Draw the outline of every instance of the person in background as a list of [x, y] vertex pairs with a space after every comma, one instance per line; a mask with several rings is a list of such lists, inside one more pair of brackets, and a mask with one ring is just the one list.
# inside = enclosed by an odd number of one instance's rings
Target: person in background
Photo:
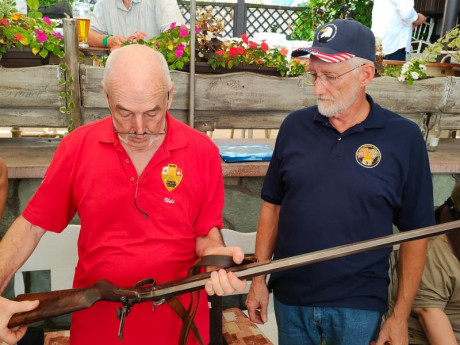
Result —
[[[114, 50], [107, 60], [102, 85], [111, 116], [75, 129], [62, 140], [41, 184], [21, 215], [13, 223], [0, 243], [0, 292], [31, 253], [46, 231], [62, 232], [77, 212], [82, 223], [77, 247], [79, 258], [74, 277], [74, 288], [89, 287], [103, 278], [118, 286], [133, 286], [142, 279], [151, 278], [160, 283], [186, 277], [189, 269], [200, 257], [211, 254], [230, 255], [237, 264], [243, 260], [244, 254], [239, 247], [225, 247], [221, 234], [224, 193], [221, 161], [218, 149], [206, 135], [173, 118], [168, 111], [172, 103], [174, 83], [170, 79], [168, 66], [163, 56], [153, 49], [142, 45], [131, 45]], [[182, 321], [170, 304], [166, 303], [152, 310], [152, 301], [134, 305], [125, 322], [123, 345], [155, 344], [178, 345]], [[117, 303], [99, 302], [90, 308], [72, 313], [70, 344], [119, 344], [118, 333]], [[13, 314], [34, 309], [38, 305], [37, 301], [14, 302], [0, 297], [0, 340], [12, 344], [22, 337], [26, 328], [10, 329], [6, 325]], [[221, 270], [212, 272], [205, 288], [206, 293], [222, 295], [244, 290], [245, 284], [234, 275]], [[204, 344], [209, 342], [209, 309], [205, 291], [200, 290], [201, 297], [194, 321]], [[186, 309], [191, 299], [190, 294], [176, 296]], [[190, 331], [187, 344], [199, 344], [198, 335]]]
[[392, 60], [405, 61], [407, 53], [411, 52], [412, 29], [417, 26], [425, 22], [427, 18], [423, 14], [415, 12], [414, 5], [414, 0], [374, 0], [372, 15], [372, 30], [377, 38], [378, 36], [382, 41], [383, 52], [385, 60]]
[[[261, 194], [263, 201], [257, 231], [255, 255], [259, 260], [279, 259], [393, 234], [393, 224], [403, 231], [434, 225], [433, 192], [429, 162], [424, 140], [418, 127], [415, 123], [379, 106], [365, 91], [375, 74], [375, 39], [371, 30], [355, 20], [335, 20], [318, 28], [311, 48], [300, 48], [293, 52], [293, 56], [310, 54], [309, 70], [317, 105], [295, 111], [288, 115], [281, 125]], [[246, 304], [252, 321], [262, 323], [267, 322], [267, 307], [270, 288], [274, 294], [274, 305], [280, 345], [321, 345], [323, 340], [329, 345], [369, 345], [373, 340], [378, 345], [391, 344], [406, 345], [408, 340], [407, 321], [424, 266], [426, 246], [426, 239], [401, 244], [400, 286], [395, 311], [380, 329], [381, 318], [388, 308], [389, 256], [391, 248], [375, 250], [271, 274], [267, 287], [265, 277], [253, 277]]]
[[8, 169], [4, 161], [0, 158], [0, 222], [2, 218], [2, 217], [5, 207], [7, 198], [8, 188]]
[[120, 45], [125, 42], [128, 36], [140, 32], [145, 33], [147, 39], [158, 36], [161, 32], [169, 29], [172, 23], [179, 25], [185, 23], [176, 0], [98, 0], [91, 15], [89, 32], [88, 37], [88, 45], [94, 47], [107, 47], [111, 48]]
[[[422, 279], [412, 306], [413, 312], [409, 320], [409, 343], [415, 345], [455, 345], [460, 344], [460, 228], [429, 240], [428, 245], [426, 263]], [[436, 217], [437, 223], [445, 223], [460, 219], [460, 183], [457, 183], [452, 192], [450, 198], [436, 210]]]

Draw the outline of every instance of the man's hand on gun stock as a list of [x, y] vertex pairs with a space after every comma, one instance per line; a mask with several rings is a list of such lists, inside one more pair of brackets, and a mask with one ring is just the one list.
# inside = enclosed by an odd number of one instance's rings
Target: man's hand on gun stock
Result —
[[[205, 287], [206, 293], [211, 296], [216, 295], [220, 296], [233, 294], [236, 291], [240, 292], [244, 291], [246, 284], [246, 280], [241, 280], [232, 272], [227, 272], [223, 269], [216, 270], [216, 268], [209, 267], [208, 270], [212, 271], [210, 280], [206, 282]], [[223, 255], [232, 256], [233, 260], [235, 264], [240, 264], [244, 258], [244, 254], [241, 248], [237, 247], [218, 247], [207, 250], [204, 254], [208, 255]]]
[[[45, 316], [50, 317], [49, 311], [55, 316], [63, 314], [54, 314], [54, 306], [59, 300], [62, 305], [66, 305], [67, 313], [91, 307], [92, 304], [100, 300], [112, 301], [113, 302], [120, 301], [117, 295], [114, 300], [113, 295], [118, 293], [127, 294], [125, 298], [134, 298], [136, 301], [136, 287], [128, 292], [124, 289], [118, 290], [119, 288], [104, 280], [100, 280], [90, 287], [79, 289], [66, 290], [46, 292], [40, 298], [46, 298], [40, 307], [38, 300], [19, 302], [0, 297], [0, 343], [3, 341], [9, 344], [16, 344], [24, 335], [27, 329], [27, 326], [14, 327], [15, 325], [33, 322], [39, 320], [44, 320], [35, 318]], [[243, 291], [246, 286], [246, 281], [240, 279], [232, 272], [227, 272], [223, 269], [218, 269], [218, 267], [208, 267], [208, 271], [213, 271], [210, 276], [210, 279], [203, 279], [201, 288], [204, 287], [209, 295], [218, 295], [220, 296], [232, 294], [236, 291]], [[232, 258], [235, 264], [241, 263], [244, 258], [244, 254], [240, 247], [229, 247], [217, 246], [205, 250], [202, 254], [209, 255], [225, 255]], [[38, 307], [39, 309], [38, 314], [16, 315], [13, 322], [12, 315], [33, 310]], [[81, 297], [81, 295], [89, 296], [94, 295], [99, 297], [91, 301]], [[155, 299], [147, 297], [146, 301], [151, 301]], [[62, 295], [62, 291], [67, 291], [65, 295]], [[8, 324], [14, 326], [8, 329]], [[152, 294], [157, 290], [152, 289]], [[199, 290], [200, 285], [196, 286]]]
[[24, 335], [27, 329], [27, 326], [16, 327], [11, 329], [7, 327], [9, 321], [12, 315], [16, 313], [28, 311], [35, 309], [38, 305], [40, 301], [27, 301], [19, 302], [11, 301], [0, 296], [0, 341], [3, 341], [9, 344], [16, 344]]

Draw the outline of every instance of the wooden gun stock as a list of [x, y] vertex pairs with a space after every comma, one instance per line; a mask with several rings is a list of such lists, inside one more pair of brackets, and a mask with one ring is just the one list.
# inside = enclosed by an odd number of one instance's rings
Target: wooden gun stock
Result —
[[[123, 288], [117, 287], [104, 280], [97, 281], [92, 287], [48, 292], [19, 295], [15, 300], [19, 301], [28, 300], [40, 300], [39, 306], [34, 310], [13, 315], [8, 324], [10, 328], [70, 313], [90, 307], [98, 301], [120, 302], [125, 308], [141, 302], [154, 301], [157, 305], [161, 304], [167, 299], [173, 296], [202, 289], [210, 276], [209, 272], [156, 285], [153, 280], [140, 282], [133, 288]], [[408, 241], [426, 238], [437, 234], [441, 234], [454, 229], [460, 229], [460, 220], [415, 230], [403, 232], [387, 236], [309, 253], [278, 260], [253, 263], [228, 268], [227, 271], [232, 271], [241, 279], [248, 279], [253, 277], [285, 270], [366, 251], [390, 246]]]
[[37, 308], [31, 311], [14, 314], [8, 324], [8, 328], [25, 325], [50, 318], [71, 313], [73, 312], [91, 307], [94, 303], [113, 295], [116, 287], [104, 280], [96, 282], [93, 286], [87, 288], [71, 289], [65, 290], [37, 293], [33, 293], [18, 295], [15, 300], [18, 301], [28, 301], [39, 300], [40, 304]]

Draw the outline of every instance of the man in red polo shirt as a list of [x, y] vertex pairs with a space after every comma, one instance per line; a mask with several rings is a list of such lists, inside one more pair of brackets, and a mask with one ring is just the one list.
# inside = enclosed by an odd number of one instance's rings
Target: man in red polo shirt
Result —
[[[115, 50], [108, 59], [102, 84], [112, 115], [77, 129], [64, 138], [57, 151], [42, 183], [22, 214], [13, 224], [0, 244], [0, 291], [4, 289], [7, 283], [33, 250], [45, 231], [61, 232], [77, 212], [81, 220], [81, 229], [78, 245], [79, 258], [74, 280], [74, 288], [86, 287], [101, 279], [106, 279], [117, 286], [132, 286], [142, 279], [151, 277], [160, 283], [184, 277], [197, 258], [209, 254], [231, 255], [236, 263], [242, 262], [243, 253], [239, 247], [225, 247], [219, 230], [222, 226], [222, 211], [224, 203], [224, 191], [220, 159], [217, 148], [207, 136], [183, 124], [169, 115], [167, 110], [171, 106], [173, 87], [166, 62], [161, 54], [146, 46], [132, 45]], [[125, 322], [123, 344], [178, 344], [182, 321], [167, 303], [152, 310], [152, 303], [141, 303], [133, 307]], [[118, 344], [118, 332], [117, 303], [99, 302], [92, 307], [72, 314], [71, 344]], [[25, 331], [25, 327], [11, 330], [6, 327], [11, 314], [36, 308], [37, 302], [20, 303], [0, 299], [0, 340], [15, 344]], [[244, 289], [245, 284], [234, 275], [221, 270], [213, 273], [206, 285], [207, 293], [221, 295]], [[208, 305], [203, 290], [195, 321], [205, 345], [209, 342]], [[190, 331], [187, 344], [199, 344], [196, 336]], [[181, 295], [180, 299], [185, 306], [189, 305], [190, 295]]]

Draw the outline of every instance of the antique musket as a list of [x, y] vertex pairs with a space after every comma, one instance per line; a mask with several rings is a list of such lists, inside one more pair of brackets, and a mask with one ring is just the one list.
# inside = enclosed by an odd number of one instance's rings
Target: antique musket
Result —
[[[210, 277], [210, 271], [189, 277], [158, 284], [152, 279], [147, 279], [140, 282], [132, 288], [118, 287], [111, 284], [105, 280], [100, 280], [90, 287], [38, 293], [33, 293], [18, 295], [15, 301], [34, 300], [39, 300], [40, 304], [37, 308], [31, 311], [14, 314], [8, 324], [10, 328], [27, 324], [89, 308], [98, 301], [107, 301], [121, 303], [123, 307], [122, 312], [119, 316], [121, 320], [120, 324], [119, 337], [122, 333], [124, 320], [130, 308], [135, 304], [143, 302], [152, 301], [154, 306], [161, 305], [168, 299], [174, 296], [204, 288], [205, 283]], [[438, 235], [456, 229], [460, 229], [460, 220], [441, 224], [354, 243], [272, 261], [268, 260], [230, 267], [225, 270], [233, 272], [241, 279], [248, 279], [258, 276], [299, 267], [306, 265], [386, 247], [409, 241], [426, 238], [434, 235]]]

